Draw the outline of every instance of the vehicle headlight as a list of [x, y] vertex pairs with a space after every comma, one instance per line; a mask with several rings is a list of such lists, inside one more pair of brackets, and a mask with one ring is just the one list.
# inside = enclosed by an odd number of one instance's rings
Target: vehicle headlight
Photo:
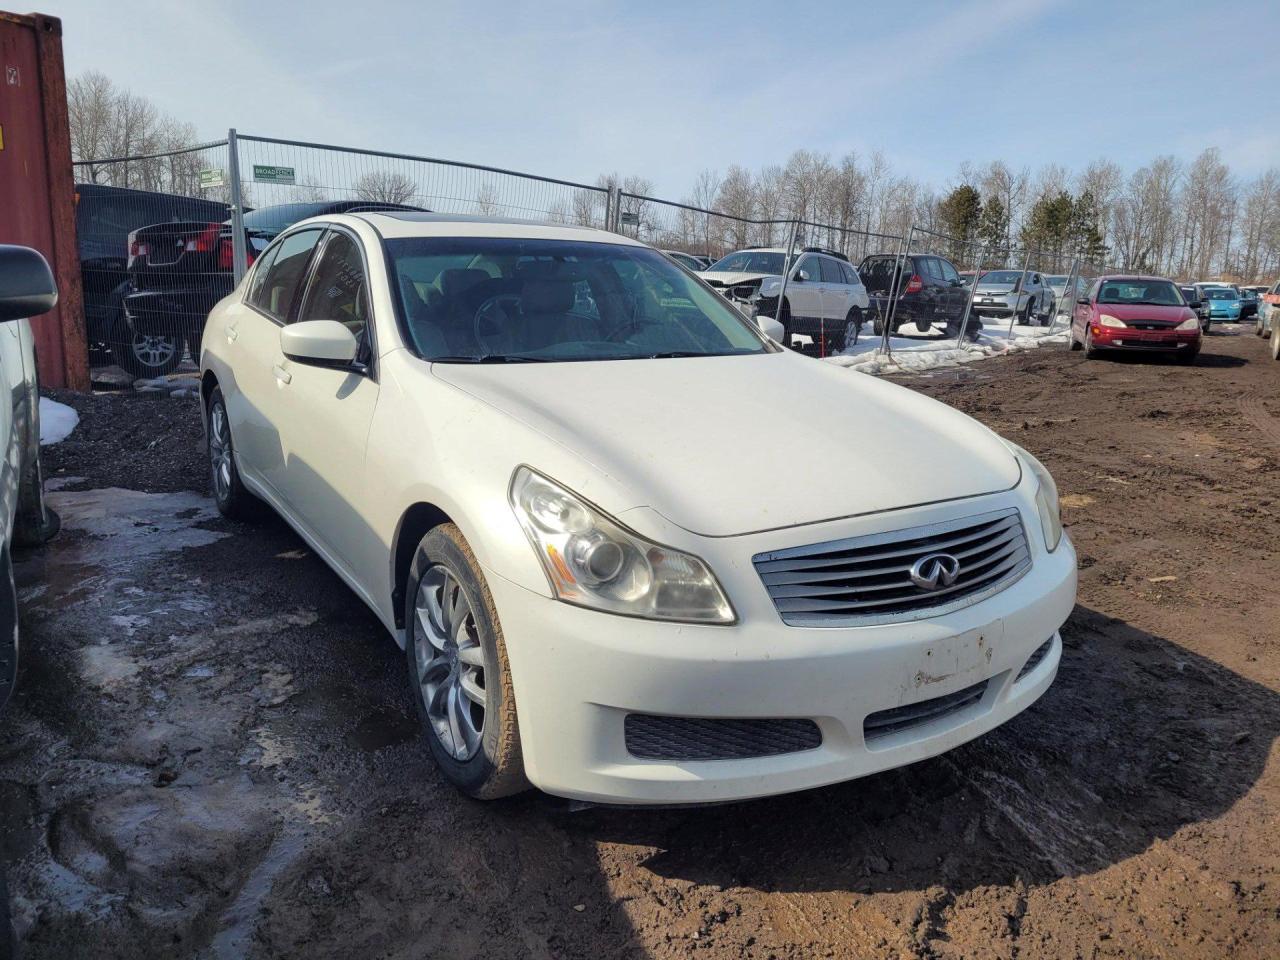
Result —
[[1099, 324], [1105, 327], [1122, 328], [1127, 325], [1120, 319], [1110, 315], [1102, 314], [1099, 318]]
[[1180, 322], [1175, 329], [1181, 331], [1190, 331], [1199, 329], [1200, 325], [1199, 318], [1193, 317]]
[[737, 620], [732, 607], [709, 567], [699, 558], [650, 541], [629, 530], [566, 489], [524, 466], [515, 471], [510, 491], [511, 505], [537, 554], [557, 599], [602, 611], [652, 619], [728, 624]]
[[1037, 482], [1035, 500], [1045, 539], [1047, 550], [1052, 553], [1061, 542], [1063, 530], [1061, 520], [1059, 498], [1056, 484], [1049, 472], [1040, 461], [1018, 445], [1005, 441], [1012, 451], [1031, 472]]

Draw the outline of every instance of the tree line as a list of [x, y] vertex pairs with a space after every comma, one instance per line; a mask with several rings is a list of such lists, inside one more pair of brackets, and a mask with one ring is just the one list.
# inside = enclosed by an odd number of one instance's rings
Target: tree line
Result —
[[[655, 198], [653, 182], [640, 175], [601, 174], [592, 190], [549, 190], [542, 196], [531, 195], [529, 186], [486, 177], [444, 191], [421, 188], [410, 164], [391, 170], [370, 169], [342, 184], [315, 187], [303, 173], [291, 199], [361, 198], [483, 213], [517, 212], [561, 222], [603, 226], [606, 190], [618, 190], [624, 231], [656, 245], [716, 256], [744, 246], [785, 244], [791, 220], [805, 221], [801, 241], [841, 249], [852, 257], [890, 248], [914, 226], [920, 233], [918, 246], [938, 250], [965, 267], [1002, 265], [1035, 250], [1042, 269], [1061, 269], [1078, 254], [1095, 266], [1168, 275], [1184, 279], [1230, 278], [1246, 282], [1272, 280], [1280, 271], [1280, 170], [1273, 168], [1251, 179], [1236, 176], [1212, 146], [1189, 163], [1164, 155], [1129, 173], [1105, 158], [1074, 172], [1059, 164], [1017, 169], [1002, 161], [960, 164], [952, 183], [940, 189], [894, 172], [882, 152], [836, 158], [808, 149], [795, 150], [785, 163], [753, 169], [735, 163], [722, 173], [704, 169], [678, 204]], [[116, 85], [103, 74], [88, 71], [67, 84], [73, 160], [160, 156], [78, 168], [80, 180], [226, 200], [226, 187], [200, 189], [199, 174], [209, 158], [181, 151], [197, 143], [194, 127], [166, 116], [146, 99]]]

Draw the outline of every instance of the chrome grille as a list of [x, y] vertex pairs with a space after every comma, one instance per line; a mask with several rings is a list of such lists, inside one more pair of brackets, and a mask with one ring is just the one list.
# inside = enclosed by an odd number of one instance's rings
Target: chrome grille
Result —
[[[977, 602], [1003, 589], [1023, 575], [1031, 566], [1030, 551], [1018, 509], [1009, 509], [924, 526], [759, 554], [752, 560], [785, 624], [826, 627], [891, 622], [936, 616]], [[936, 553], [945, 553], [959, 561], [959, 571], [952, 583], [932, 590], [917, 585], [910, 574], [914, 563]]]

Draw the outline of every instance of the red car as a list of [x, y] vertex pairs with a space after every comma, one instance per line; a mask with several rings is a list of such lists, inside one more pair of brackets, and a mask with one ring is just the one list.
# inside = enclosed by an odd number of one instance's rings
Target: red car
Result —
[[1090, 359], [1103, 350], [1132, 350], [1171, 353], [1178, 362], [1191, 364], [1201, 348], [1201, 327], [1195, 310], [1199, 302], [1187, 303], [1174, 281], [1155, 277], [1114, 275], [1099, 277], [1090, 285], [1088, 295], [1077, 300], [1070, 332], [1072, 349], [1084, 349]]

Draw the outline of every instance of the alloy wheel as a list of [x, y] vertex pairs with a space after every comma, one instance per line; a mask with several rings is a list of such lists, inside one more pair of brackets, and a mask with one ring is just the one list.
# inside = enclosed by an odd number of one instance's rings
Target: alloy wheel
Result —
[[418, 690], [433, 731], [444, 749], [461, 763], [471, 759], [481, 747], [487, 698], [485, 686], [486, 666], [484, 651], [479, 638], [476, 616], [465, 591], [454, 574], [445, 565], [437, 564], [428, 569], [419, 582], [414, 606], [415, 614], [413, 626]]
[[215, 495], [219, 502], [226, 503], [231, 491], [232, 469], [232, 451], [230, 431], [225, 408], [221, 400], [216, 398], [210, 409], [209, 438], [209, 452]]
[[136, 332], [131, 343], [131, 350], [138, 363], [149, 368], [161, 368], [172, 361], [178, 348], [178, 337]]

